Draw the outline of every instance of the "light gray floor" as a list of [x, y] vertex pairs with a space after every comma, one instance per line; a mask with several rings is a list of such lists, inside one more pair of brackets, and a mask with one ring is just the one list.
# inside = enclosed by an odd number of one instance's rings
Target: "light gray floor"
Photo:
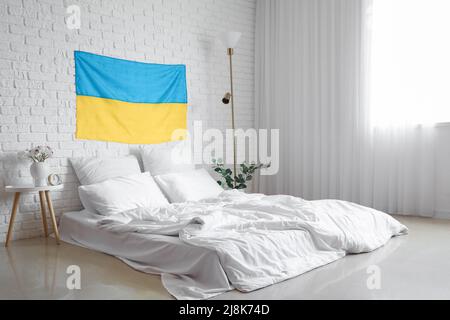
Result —
[[[450, 299], [450, 221], [407, 217], [397, 217], [411, 229], [409, 235], [393, 239], [385, 246], [371, 253], [348, 256], [338, 261], [287, 281], [250, 293], [245, 294], [234, 291], [220, 295], [218, 299]], [[172, 299], [161, 284], [159, 276], [146, 274], [135, 271], [114, 257], [64, 243], [57, 247], [52, 239], [37, 238], [12, 242], [8, 249], [0, 248], [0, 299]], [[68, 290], [66, 286], [67, 276], [67, 268], [71, 265], [78, 265], [81, 269], [81, 290]], [[368, 279], [374, 274], [369, 274], [368, 270], [379, 271], [380, 289], [369, 289], [367, 285]]]

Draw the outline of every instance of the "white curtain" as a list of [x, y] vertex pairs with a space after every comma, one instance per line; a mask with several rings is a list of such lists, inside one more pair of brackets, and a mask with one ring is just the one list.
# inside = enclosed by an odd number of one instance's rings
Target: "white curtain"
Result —
[[256, 182], [258, 191], [269, 194], [284, 193], [311, 199], [335, 198], [352, 201], [391, 213], [433, 216], [435, 209], [435, 170], [434, 127], [408, 122], [391, 124], [380, 126], [374, 122], [374, 112], [377, 106], [371, 92], [377, 84], [371, 69], [374, 64], [372, 38], [377, 36], [372, 28], [378, 18], [372, 15], [375, 11], [370, 0], [257, 0], [256, 78], [256, 124], [258, 128], [280, 129], [280, 169], [277, 175], [259, 177]]

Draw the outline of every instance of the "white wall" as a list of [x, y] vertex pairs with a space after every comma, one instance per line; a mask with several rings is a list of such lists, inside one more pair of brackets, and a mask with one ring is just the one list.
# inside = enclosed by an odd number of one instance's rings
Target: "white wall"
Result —
[[[221, 104], [222, 95], [228, 88], [228, 69], [226, 51], [215, 38], [220, 31], [235, 30], [243, 31], [243, 37], [236, 51], [235, 60], [235, 72], [237, 112], [237, 126], [244, 128], [253, 127], [254, 111], [254, 32], [256, 0], [22, 0], [0, 0], [0, 150], [1, 186], [13, 183], [30, 181], [29, 164], [16, 162], [15, 153], [38, 144], [47, 144], [54, 148], [56, 155], [50, 162], [53, 172], [62, 174], [65, 185], [64, 191], [53, 193], [54, 204], [57, 214], [70, 210], [77, 210], [81, 207], [77, 193], [78, 182], [68, 162], [68, 158], [75, 156], [96, 155], [119, 155], [131, 153], [137, 147], [114, 143], [75, 140], [75, 98], [73, 50], [81, 50], [133, 60], [161, 63], [181, 63], [187, 65], [189, 100], [189, 124], [196, 120], [203, 120], [203, 127], [229, 128], [230, 115], [229, 108]], [[42, 235], [37, 194], [23, 195], [14, 230], [14, 239]], [[5, 240], [11, 205], [12, 197], [0, 191], [0, 243]], [[73, 4], [79, 5], [81, 9], [81, 30], [69, 30], [65, 25], [66, 7]]]

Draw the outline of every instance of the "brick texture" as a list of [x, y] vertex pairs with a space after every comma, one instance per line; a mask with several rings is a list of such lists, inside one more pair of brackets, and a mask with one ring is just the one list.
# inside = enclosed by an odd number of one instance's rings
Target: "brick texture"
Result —
[[[118, 156], [136, 152], [138, 146], [104, 142], [75, 140], [74, 136], [76, 118], [73, 50], [80, 50], [138, 61], [161, 63], [181, 63], [187, 65], [189, 108], [188, 122], [191, 128], [194, 120], [203, 120], [203, 128], [216, 128], [223, 130], [229, 127], [231, 109], [220, 102], [223, 94], [228, 90], [228, 68], [226, 51], [216, 39], [221, 31], [238, 30], [244, 33], [234, 56], [237, 127], [246, 128], [253, 127], [254, 115], [254, 49], [256, 0], [75, 0], [71, 1], [51, 0], [2, 0], [0, 7], [0, 187], [8, 184], [30, 182], [29, 163], [17, 160], [16, 153], [34, 145], [47, 144], [55, 149], [55, 157], [49, 160], [52, 172], [61, 174], [65, 184], [64, 191], [52, 193], [56, 214], [81, 209], [77, 191], [78, 182], [68, 161], [72, 156]], [[14, 230], [13, 239], [34, 237], [42, 235], [37, 194], [23, 194]], [[4, 193], [1, 187], [0, 198], [0, 243], [5, 241], [13, 195]], [[81, 29], [71, 30], [65, 25], [69, 14], [65, 11], [69, 5], [78, 5], [81, 10]]]

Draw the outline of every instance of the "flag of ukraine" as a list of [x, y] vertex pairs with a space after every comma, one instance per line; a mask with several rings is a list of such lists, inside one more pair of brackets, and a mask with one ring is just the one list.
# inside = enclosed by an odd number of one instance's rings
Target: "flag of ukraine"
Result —
[[182, 65], [169, 65], [142, 63], [102, 56], [85, 52], [75, 51], [77, 123], [76, 135], [77, 139], [101, 140], [134, 144], [151, 144], [171, 141], [173, 132], [177, 129], [186, 129], [187, 107], [186, 67]]

